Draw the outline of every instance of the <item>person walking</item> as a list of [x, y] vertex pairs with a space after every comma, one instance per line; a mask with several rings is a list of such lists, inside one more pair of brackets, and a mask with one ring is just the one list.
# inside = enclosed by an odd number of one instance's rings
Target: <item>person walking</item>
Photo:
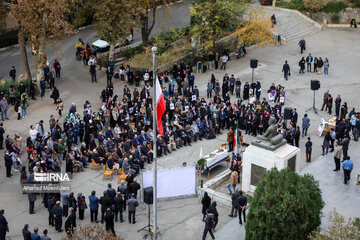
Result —
[[335, 144], [336, 145], [334, 153], [334, 155], [335, 169], [332, 171], [339, 171], [340, 169], [340, 161], [342, 153], [342, 148], [338, 143], [337, 141]]
[[240, 195], [238, 199], [239, 205], [239, 222], [242, 226], [242, 217], [243, 215], [244, 223], [246, 223], [246, 212], [247, 202], [247, 198], [244, 194], [243, 196], [243, 193], [241, 189], [239, 192]]
[[57, 201], [55, 206], [54, 206], [52, 210], [53, 210], [53, 213], [55, 221], [55, 230], [59, 232], [60, 232], [64, 231], [60, 228], [62, 228], [62, 220], [63, 210], [61, 206], [60, 205], [60, 201]]
[[213, 201], [210, 206], [208, 212], [212, 214], [213, 214], [214, 218], [213, 217], [214, 222], [213, 231], [215, 231], [215, 229], [218, 223], [219, 214], [216, 207], [217, 207], [217, 205], [216, 201]]
[[232, 203], [232, 205], [230, 213], [228, 216], [231, 217], [237, 217], [237, 213], [239, 209], [239, 204], [238, 199], [240, 196], [240, 195], [239, 191], [235, 190], [231, 197]]
[[311, 54], [310, 52], [306, 58], [307, 70], [309, 72], [311, 72], [311, 65], [313, 60], [313, 56], [312, 58]]
[[238, 173], [237, 171], [231, 170], [231, 173], [228, 185], [227, 186], [227, 187], [231, 196], [234, 193], [231, 191], [231, 187], [232, 187], [234, 192], [235, 192], [236, 187], [238, 183], [238, 177], [239, 179]]
[[353, 165], [352, 161], [351, 161], [349, 156], [348, 155], [346, 159], [343, 163], [342, 166], [344, 173], [344, 184], [347, 184], [347, 181], [350, 180], [350, 177], [352, 169], [353, 169]]
[[91, 217], [91, 222], [95, 222], [94, 221], [97, 223], [98, 222], [97, 218], [98, 216], [99, 200], [96, 196], [96, 192], [92, 190], [91, 195], [88, 196], [89, 200], [90, 213]]
[[107, 212], [105, 218], [105, 225], [106, 231], [112, 230], [111, 231], [113, 234], [115, 238], [116, 236], [116, 234], [114, 228], [114, 214], [112, 213], [110, 208], [107, 208]]
[[308, 137], [308, 141], [305, 143], [306, 151], [306, 162], [311, 162], [311, 157], [312, 147], [312, 143], [310, 137]]
[[211, 204], [211, 198], [209, 197], [207, 192], [205, 190], [204, 195], [201, 201], [202, 205], [202, 212], [203, 216], [202, 220], [203, 222], [207, 214], [206, 213], [206, 212], [209, 208]]
[[305, 67], [305, 59], [303, 56], [299, 62], [299, 68], [300, 66], [299, 74], [302, 73], [304, 73]]
[[324, 76], [327, 77], [328, 75], [329, 63], [328, 58], [325, 58], [325, 60], [323, 64], [324, 64]]
[[61, 65], [60, 64], [56, 58], [53, 65], [53, 67], [55, 70], [55, 72], [56, 78], [60, 78]]
[[90, 70], [90, 72], [92, 83], [97, 82], [96, 75], [96, 66], [94, 62], [91, 62], [90, 68], [89, 72]]
[[323, 156], [328, 153], [329, 147], [330, 149], [330, 145], [331, 137], [330, 132], [327, 132], [325, 136], [324, 136], [322, 148], [322, 156]]
[[6, 238], [6, 233], [9, 232], [8, 222], [7, 221], [5, 217], [4, 218], [5, 211], [6, 210], [2, 209], [0, 211], [0, 240], [5, 240]]
[[285, 81], [286, 80], [288, 80], [288, 78], [291, 74], [290, 71], [290, 67], [287, 61], [285, 61], [285, 64], [283, 66], [282, 71], [284, 74]]
[[304, 53], [302, 52], [306, 50], [306, 42], [303, 37], [302, 39], [301, 37], [301, 39], [298, 44], [299, 48], [300, 46], [300, 51], [302, 55]]
[[209, 210], [206, 210], [206, 216], [204, 221], [205, 223], [205, 227], [203, 233], [202, 240], [205, 240], [208, 232], [213, 240], [215, 239], [215, 237], [212, 230], [213, 230], [214, 226], [214, 218], [213, 214], [210, 213]]
[[[135, 224], [136, 223], [135, 219], [136, 211], [136, 207], [140, 206], [139, 205], [138, 201], [135, 198], [134, 194], [131, 194], [131, 199], [128, 200], [128, 218], [130, 225], [131, 223]], [[131, 220], [132, 218], [132, 222]]]
[[16, 71], [15, 66], [12, 66], [10, 71], [9, 74], [9, 75], [12, 79], [14, 82], [16, 79]]

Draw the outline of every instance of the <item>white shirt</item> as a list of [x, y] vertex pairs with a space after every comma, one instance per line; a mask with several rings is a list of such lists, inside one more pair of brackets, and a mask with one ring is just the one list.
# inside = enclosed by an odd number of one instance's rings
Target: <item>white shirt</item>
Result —
[[225, 55], [223, 56], [222, 57], [222, 62], [225, 63], [228, 61], [228, 57], [229, 56]]
[[92, 59], [89, 59], [88, 64], [90, 67], [91, 63], [97, 64], [96, 63], [96, 59], [94, 58], [90, 58]]
[[38, 133], [36, 129], [32, 129], [29, 131], [29, 135], [30, 135], [32, 141], [34, 141], [36, 139], [37, 133]]

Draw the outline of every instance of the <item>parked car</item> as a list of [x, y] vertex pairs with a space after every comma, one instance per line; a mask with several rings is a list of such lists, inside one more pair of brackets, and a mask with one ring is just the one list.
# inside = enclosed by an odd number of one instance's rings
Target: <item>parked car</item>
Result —
[[[102, 39], [99, 39], [94, 42], [91, 44], [95, 47], [95, 51], [101, 53], [109, 51], [110, 45], [108, 42]], [[125, 46], [132, 42], [133, 41], [131, 33], [128, 37], [123, 39], [115, 45], [115, 49], [116, 48], [120, 47]]]

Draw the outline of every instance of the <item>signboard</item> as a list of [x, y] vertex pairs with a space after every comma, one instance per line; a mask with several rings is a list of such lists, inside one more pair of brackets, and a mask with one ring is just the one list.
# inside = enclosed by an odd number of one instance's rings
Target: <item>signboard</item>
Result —
[[321, 118], [321, 121], [318, 128], [317, 132], [318, 136], [319, 136], [321, 137], [325, 127], [326, 121], [324, 118]]

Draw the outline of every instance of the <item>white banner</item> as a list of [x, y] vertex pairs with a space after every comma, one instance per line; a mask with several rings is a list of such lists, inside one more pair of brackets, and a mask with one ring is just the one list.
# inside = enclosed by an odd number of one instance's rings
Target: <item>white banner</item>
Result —
[[[195, 187], [196, 171], [195, 166], [191, 166], [187, 167], [183, 167], [166, 169], [158, 170], [157, 173], [157, 194], [158, 198], [174, 197], [176, 196], [191, 195], [195, 194]], [[153, 171], [144, 171], [143, 174], [143, 188], [153, 186]]]

